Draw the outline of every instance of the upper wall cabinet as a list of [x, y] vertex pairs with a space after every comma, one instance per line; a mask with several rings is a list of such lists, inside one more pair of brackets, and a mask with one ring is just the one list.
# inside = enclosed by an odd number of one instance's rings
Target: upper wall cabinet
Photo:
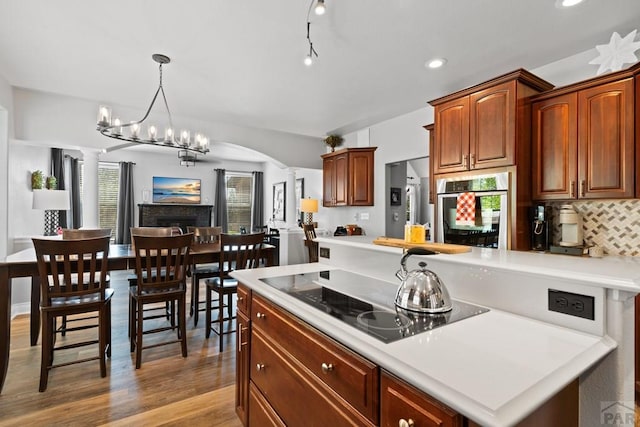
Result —
[[367, 147], [365, 148], [347, 148], [322, 155], [323, 161], [323, 207], [349, 206], [372, 206], [374, 202], [374, 152], [377, 147]]
[[532, 110], [533, 162], [533, 200], [557, 200], [634, 197], [634, 142], [634, 78], [630, 75], [608, 75], [602, 78], [593, 79], [547, 93], [534, 98]]
[[[437, 174], [515, 165], [520, 138], [529, 138], [529, 126], [530, 120], [524, 99], [543, 91], [551, 89], [552, 85], [524, 70], [520, 69], [487, 82], [430, 102], [435, 107], [435, 140], [430, 152], [433, 157], [433, 173]], [[529, 146], [526, 142], [525, 149]]]

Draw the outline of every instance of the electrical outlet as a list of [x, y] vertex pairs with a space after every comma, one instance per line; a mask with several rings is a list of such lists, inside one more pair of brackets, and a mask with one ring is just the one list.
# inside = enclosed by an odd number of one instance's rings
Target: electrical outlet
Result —
[[572, 293], [553, 289], [548, 289], [548, 310], [557, 312], [583, 318], [591, 320], [595, 320], [594, 313], [594, 297], [590, 296]]
[[360, 220], [369, 220], [369, 213], [367, 212], [362, 212], [364, 213], [360, 213]]
[[330, 259], [330, 249], [325, 247], [320, 247], [319, 250], [319, 257]]

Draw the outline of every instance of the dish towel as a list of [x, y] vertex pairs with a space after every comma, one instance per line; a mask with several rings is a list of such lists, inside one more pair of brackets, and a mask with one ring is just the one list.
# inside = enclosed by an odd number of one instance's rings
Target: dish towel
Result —
[[456, 225], [475, 225], [475, 210], [476, 200], [475, 193], [471, 192], [466, 192], [458, 195], [457, 197], [456, 220]]

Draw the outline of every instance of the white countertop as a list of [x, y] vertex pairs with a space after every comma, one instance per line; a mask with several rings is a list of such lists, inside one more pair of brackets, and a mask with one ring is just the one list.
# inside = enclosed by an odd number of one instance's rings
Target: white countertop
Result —
[[[312, 272], [336, 268], [320, 263], [294, 265], [237, 271], [233, 276], [254, 290], [378, 365], [482, 425], [493, 426], [512, 425], [526, 416], [616, 347], [616, 343], [611, 339], [582, 333], [493, 309], [486, 313], [386, 344], [262, 282], [260, 278]], [[484, 254], [474, 251], [470, 254], [449, 256], [465, 258], [465, 262], [483, 262]], [[503, 256], [517, 263], [520, 257], [500, 254], [488, 258], [492, 264], [500, 265]], [[533, 268], [530, 258], [535, 258], [536, 254], [528, 254], [521, 262]], [[390, 290], [395, 290], [398, 284], [389, 282]], [[554, 267], [552, 262], [547, 268], [552, 272]]]
[[[566, 279], [577, 280], [600, 287], [636, 292], [640, 292], [640, 257], [605, 256], [601, 258], [595, 258], [546, 253], [515, 251], [473, 247], [471, 252], [459, 254], [438, 254], [438, 261], [488, 267], [509, 271], [515, 271]], [[325, 242], [396, 254], [401, 255], [404, 249], [373, 244], [373, 238], [369, 236], [347, 236], [343, 237], [319, 237], [314, 240], [321, 243]]]

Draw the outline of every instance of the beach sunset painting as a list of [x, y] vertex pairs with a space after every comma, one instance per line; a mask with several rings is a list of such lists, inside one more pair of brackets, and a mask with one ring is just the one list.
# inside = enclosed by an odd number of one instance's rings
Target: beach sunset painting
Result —
[[153, 203], [168, 203], [191, 204], [199, 204], [201, 200], [201, 179], [166, 177], [153, 177]]

